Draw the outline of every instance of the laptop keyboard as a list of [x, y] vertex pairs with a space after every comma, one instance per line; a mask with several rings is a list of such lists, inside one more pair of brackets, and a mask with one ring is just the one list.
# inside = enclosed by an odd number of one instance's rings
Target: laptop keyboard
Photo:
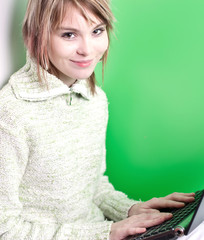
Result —
[[142, 234], [136, 236], [130, 239], [133, 240], [140, 240], [145, 239], [148, 237], [162, 233], [168, 231], [172, 230], [172, 226], [175, 226], [188, 216], [189, 214], [195, 210], [202, 196], [203, 191], [197, 191], [195, 194], [195, 200], [194, 202], [186, 203], [186, 204], [183, 208], [175, 209], [164, 209], [161, 211], [165, 212], [169, 212], [173, 214], [173, 217], [169, 220], [159, 225], [148, 228], [146, 232]]

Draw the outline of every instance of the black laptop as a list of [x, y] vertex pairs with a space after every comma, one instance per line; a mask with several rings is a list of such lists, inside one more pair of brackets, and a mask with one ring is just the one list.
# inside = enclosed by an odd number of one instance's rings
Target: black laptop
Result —
[[204, 221], [204, 190], [201, 191], [197, 191], [195, 194], [195, 201], [190, 203], [187, 203], [184, 208], [174, 209], [165, 209], [165, 212], [170, 212], [174, 215], [173, 216], [172, 218], [159, 225], [148, 228], [146, 232], [142, 234], [139, 234], [125, 238], [124, 240], [174, 240], [184, 235], [188, 235], [190, 233], [203, 221]]

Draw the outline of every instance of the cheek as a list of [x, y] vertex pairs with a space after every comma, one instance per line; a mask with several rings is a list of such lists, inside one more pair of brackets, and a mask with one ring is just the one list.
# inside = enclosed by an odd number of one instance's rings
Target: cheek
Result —
[[55, 44], [55, 42], [52, 42], [50, 45], [49, 52], [51, 56], [60, 57], [62, 57], [64, 53], [64, 49], [62, 45], [63, 44]]
[[101, 40], [103, 41], [100, 41], [100, 44], [98, 44], [98, 51], [100, 55], [103, 55], [108, 48], [109, 44], [108, 37], [105, 38]]
[[105, 42], [103, 51], [105, 52], [108, 48], [109, 44], [109, 42], [108, 37]]
[[50, 42], [48, 47], [49, 51], [48, 49], [49, 54], [52, 58], [54, 57], [63, 58], [67, 56], [67, 55], [71, 55], [73, 51], [74, 47], [74, 46], [68, 44], [63, 40], [61, 40], [61, 39], [57, 37], [53, 37]]
[[106, 36], [104, 40], [104, 52], [108, 49], [109, 45], [109, 41], [107, 33], [106, 32]]

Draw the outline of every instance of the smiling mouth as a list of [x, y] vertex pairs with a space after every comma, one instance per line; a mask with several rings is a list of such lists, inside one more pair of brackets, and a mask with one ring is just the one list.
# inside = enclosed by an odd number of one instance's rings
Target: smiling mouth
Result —
[[72, 62], [78, 66], [81, 67], [88, 67], [92, 64], [93, 60], [87, 60], [79, 61], [71, 60], [71, 62]]

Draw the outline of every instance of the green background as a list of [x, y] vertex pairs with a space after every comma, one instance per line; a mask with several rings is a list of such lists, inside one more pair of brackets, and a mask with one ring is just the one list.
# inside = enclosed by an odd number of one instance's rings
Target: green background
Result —
[[[126, 1], [112, 0], [112, 7], [117, 20], [115, 33], [116, 37], [112, 37], [109, 59], [105, 73], [104, 88], [108, 96], [110, 116], [107, 134], [107, 173], [116, 189], [124, 191], [129, 197], [146, 200], [154, 196], [163, 196], [174, 191], [189, 192], [204, 188], [204, 0], [130, 0]], [[97, 70], [98, 76], [100, 75], [100, 69]]]
[[[112, 0], [112, 8], [117, 20], [115, 24], [115, 36], [112, 36], [108, 63], [105, 71], [104, 88], [109, 100], [109, 109], [110, 115], [107, 133], [107, 174], [116, 189], [124, 191], [131, 198], [146, 200], [154, 196], [158, 197], [176, 191], [189, 192], [204, 188], [204, 68], [204, 0]], [[13, 56], [13, 71], [17, 69], [24, 64], [25, 56], [21, 35], [21, 24], [25, 10], [26, 0], [20, 0], [15, 4], [11, 34], [11, 45]], [[96, 70], [99, 83], [101, 85], [101, 65]]]

